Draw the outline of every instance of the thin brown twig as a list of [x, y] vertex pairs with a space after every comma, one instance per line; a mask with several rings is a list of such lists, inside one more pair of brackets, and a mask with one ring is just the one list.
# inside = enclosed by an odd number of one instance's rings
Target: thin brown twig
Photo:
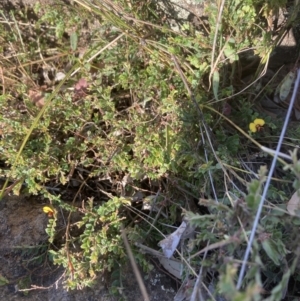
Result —
[[20, 289], [17, 291], [22, 292], [26, 292], [34, 290], [47, 290], [54, 287], [54, 286], [58, 287], [58, 282], [64, 277], [65, 273], [65, 272], [51, 285], [46, 287], [34, 285], [31, 285], [31, 288], [24, 289]]
[[5, 84], [3, 72], [3, 68], [1, 66], [0, 69], [0, 75], [2, 83], [2, 95], [5, 95]]
[[136, 263], [130, 246], [126, 236], [126, 233], [123, 227], [122, 228], [121, 233], [124, 244], [128, 255], [136, 278], [141, 292], [143, 297], [143, 300], [146, 301], [150, 301], [149, 295], [148, 294], [143, 280], [141, 276], [141, 274]]

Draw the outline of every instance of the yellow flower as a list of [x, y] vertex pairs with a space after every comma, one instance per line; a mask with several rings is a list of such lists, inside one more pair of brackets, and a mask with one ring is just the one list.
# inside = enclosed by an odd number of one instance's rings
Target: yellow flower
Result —
[[249, 127], [250, 131], [254, 133], [261, 130], [265, 123], [266, 122], [262, 119], [258, 118], [254, 120], [254, 122], [249, 124]]
[[45, 212], [48, 216], [49, 217], [53, 217], [54, 213], [54, 211], [51, 207], [47, 206], [44, 206], [43, 208], [44, 214]]

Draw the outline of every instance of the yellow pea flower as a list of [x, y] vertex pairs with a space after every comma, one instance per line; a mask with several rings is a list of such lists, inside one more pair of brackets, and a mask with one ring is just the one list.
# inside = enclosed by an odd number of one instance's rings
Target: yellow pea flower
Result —
[[52, 208], [48, 206], [44, 206], [43, 208], [44, 214], [45, 212], [48, 216], [49, 217], [53, 217], [54, 215], [54, 209], [52, 209]]
[[249, 127], [250, 131], [254, 133], [261, 130], [263, 127], [265, 123], [266, 122], [262, 119], [258, 118], [253, 121], [253, 122], [249, 124]]

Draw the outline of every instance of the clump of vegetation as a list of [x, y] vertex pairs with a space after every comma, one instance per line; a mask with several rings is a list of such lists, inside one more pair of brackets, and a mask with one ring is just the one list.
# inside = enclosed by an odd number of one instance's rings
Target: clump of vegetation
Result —
[[[256, 97], [259, 77], [265, 72], [270, 54], [274, 47], [274, 34], [268, 26], [273, 13], [288, 4], [277, 1], [237, 1], [203, 4], [203, 16], [194, 16], [194, 22], [179, 20], [175, 31], [170, 12], [158, 3], [126, 1], [108, 2], [104, 1], [96, 5], [78, 1], [67, 8], [60, 3], [42, 7], [37, 4], [33, 9], [1, 11], [1, 109], [0, 118], [1, 178], [7, 180], [2, 192], [41, 194], [47, 201], [49, 254], [53, 262], [65, 267], [65, 285], [72, 289], [91, 286], [97, 275], [114, 269], [127, 259], [121, 240], [121, 228], [125, 227], [132, 244], [142, 242], [156, 249], [157, 242], [170, 232], [165, 225], [177, 225], [182, 219], [183, 211], [188, 223], [196, 229], [196, 235], [187, 249], [181, 255], [190, 265], [184, 267], [183, 280], [195, 275], [203, 268], [203, 284], [215, 283], [215, 289], [210, 294], [227, 296], [231, 300], [281, 300], [286, 294], [295, 295], [295, 288], [288, 289], [288, 283], [298, 284], [298, 219], [296, 214], [292, 219], [285, 206], [292, 187], [298, 189], [298, 160], [294, 153], [292, 165], [280, 161], [264, 207], [241, 292], [235, 288], [237, 273], [245, 251], [267, 172], [270, 156], [261, 152], [261, 144], [273, 149], [281, 130], [282, 121], [273, 119], [257, 106]], [[135, 249], [137, 261], [145, 268], [149, 268], [144, 257]], [[57, 230], [57, 225], [64, 217], [67, 222], [63, 232]], [[297, 146], [287, 138], [284, 152]], [[252, 75], [251, 84], [245, 87], [245, 78]], [[298, 130], [294, 129], [289, 137], [298, 138]], [[296, 21], [293, 13], [286, 26]], [[285, 28], [283, 24], [278, 39], [283, 35]]]

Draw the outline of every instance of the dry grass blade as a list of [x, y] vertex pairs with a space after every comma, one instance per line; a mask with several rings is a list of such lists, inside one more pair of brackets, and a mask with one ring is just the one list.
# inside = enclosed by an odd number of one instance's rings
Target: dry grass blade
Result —
[[140, 272], [134, 258], [131, 248], [127, 239], [125, 231], [123, 227], [121, 236], [122, 234], [123, 241], [133, 269], [137, 281], [144, 300], [145, 301], [150, 301], [149, 295], [148, 294], [144, 283]]

